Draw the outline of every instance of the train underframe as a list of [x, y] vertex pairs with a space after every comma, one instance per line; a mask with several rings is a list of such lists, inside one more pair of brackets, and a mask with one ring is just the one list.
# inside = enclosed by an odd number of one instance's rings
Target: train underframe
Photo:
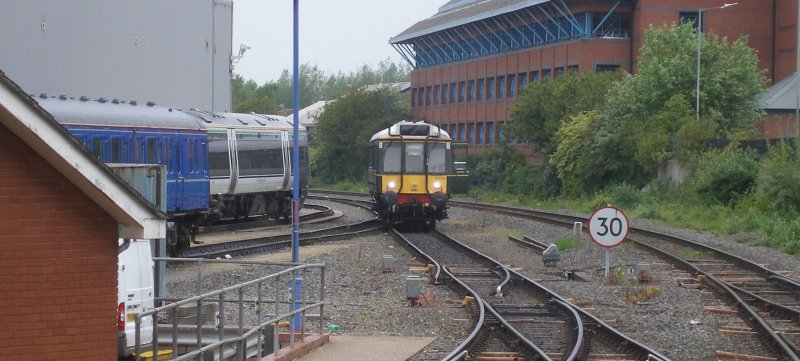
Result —
[[[170, 256], [178, 255], [182, 249], [190, 247], [192, 243], [198, 243], [195, 238], [199, 232], [200, 226], [206, 226], [211, 225], [221, 220], [243, 220], [253, 216], [264, 216], [268, 218], [290, 222], [293, 196], [291, 191], [284, 192], [272, 192], [260, 194], [236, 195], [216, 195], [211, 197], [209, 211], [203, 212], [173, 214], [168, 224], [167, 235], [167, 243]], [[305, 199], [304, 193], [301, 198]]]
[[447, 218], [446, 201], [440, 199], [433, 201], [429, 195], [406, 195], [402, 194], [398, 195], [393, 192], [387, 192], [375, 198], [376, 210], [381, 218], [389, 225], [413, 225], [422, 226], [426, 229], [431, 230], [435, 229], [437, 221]]

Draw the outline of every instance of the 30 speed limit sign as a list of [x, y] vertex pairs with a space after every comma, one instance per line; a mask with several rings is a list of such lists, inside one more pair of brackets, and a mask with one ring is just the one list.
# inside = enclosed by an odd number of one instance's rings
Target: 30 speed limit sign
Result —
[[588, 227], [591, 239], [600, 246], [610, 248], [618, 245], [626, 238], [629, 228], [629, 224], [626, 216], [622, 211], [614, 207], [605, 207], [595, 210], [590, 218]]

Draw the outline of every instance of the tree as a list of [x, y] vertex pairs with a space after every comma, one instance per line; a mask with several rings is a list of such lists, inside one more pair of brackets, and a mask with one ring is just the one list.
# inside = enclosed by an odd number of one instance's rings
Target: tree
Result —
[[406, 96], [387, 89], [368, 91], [356, 89], [328, 106], [317, 119], [316, 142], [317, 146], [312, 164], [312, 175], [326, 183], [341, 181], [362, 181], [366, 176], [368, 160], [368, 142], [373, 134], [401, 120], [409, 119], [411, 115]]
[[583, 170], [590, 172], [591, 188], [624, 181], [637, 187], [648, 183], [656, 173], [658, 165], [677, 155], [685, 157], [687, 153], [702, 149], [702, 142], [709, 138], [728, 138], [752, 127], [763, 113], [756, 100], [765, 88], [765, 71], [758, 68], [756, 52], [746, 45], [747, 41], [744, 37], [731, 43], [713, 34], [706, 34], [702, 39], [700, 110], [701, 121], [694, 120], [694, 109], [689, 105], [695, 97], [696, 75], [696, 33], [691, 22], [679, 25], [675, 24], [661, 28], [648, 27], [638, 61], [638, 73], [634, 76], [628, 75], [613, 87], [600, 116], [595, 120], [596, 126], [586, 154], [592, 167]]
[[[354, 89], [366, 85], [381, 83], [392, 83], [408, 81], [411, 68], [404, 63], [399, 65], [393, 63], [390, 59], [386, 59], [375, 69], [367, 65], [362, 65], [357, 71], [348, 73], [339, 72], [331, 75], [326, 74], [315, 65], [307, 63], [300, 66], [299, 87], [299, 104], [301, 108], [305, 107], [319, 100], [331, 100], [345, 95]], [[240, 75], [235, 75], [231, 81], [233, 109], [238, 109], [241, 104], [266, 97], [270, 99], [281, 109], [293, 107], [293, 74], [288, 70], [284, 69], [277, 80], [268, 82], [261, 86], [250, 80], [245, 81]]]
[[529, 83], [527, 87], [521, 94], [519, 99], [515, 102], [511, 111], [509, 125], [516, 138], [522, 141], [531, 142], [539, 146], [548, 154], [554, 150], [553, 137], [563, 122], [582, 112], [601, 108], [605, 102], [608, 90], [615, 81], [621, 78], [621, 74], [617, 72], [606, 72], [598, 74], [590, 73], [577, 74], [571, 73], [554, 80], [547, 80], [536, 83]]
[[259, 98], [253, 98], [249, 100], [239, 104], [234, 108], [234, 112], [243, 113], [248, 113], [253, 112], [259, 114], [278, 114], [281, 109], [270, 97], [264, 96]]

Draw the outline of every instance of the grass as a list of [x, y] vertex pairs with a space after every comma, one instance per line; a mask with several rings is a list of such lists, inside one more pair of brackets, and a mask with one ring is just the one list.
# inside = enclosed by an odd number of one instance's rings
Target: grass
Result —
[[553, 243], [557, 246], [559, 251], [564, 251], [576, 248], [577, 244], [577, 243], [574, 239], [566, 238], [562, 238], [560, 239], [554, 240]]
[[[643, 195], [640, 202], [632, 209], [623, 209], [633, 224], [637, 218], [656, 221], [671, 227], [687, 228], [702, 231], [708, 231], [718, 235], [733, 235], [737, 241], [774, 248], [790, 254], [800, 255], [800, 218], [795, 214], [784, 214], [761, 211], [750, 205], [737, 206], [710, 205], [700, 199], [670, 194]], [[590, 214], [595, 200], [587, 197], [573, 199], [563, 197], [540, 199], [486, 189], [472, 188], [466, 196], [474, 198], [482, 202], [511, 204], [549, 210], [570, 210]], [[332, 184], [312, 183], [313, 188], [361, 192], [368, 192], [368, 185], [364, 182], [343, 182]], [[503, 231], [498, 233], [498, 237], [506, 237], [512, 233]], [[457, 199], [465, 195], [453, 195]]]

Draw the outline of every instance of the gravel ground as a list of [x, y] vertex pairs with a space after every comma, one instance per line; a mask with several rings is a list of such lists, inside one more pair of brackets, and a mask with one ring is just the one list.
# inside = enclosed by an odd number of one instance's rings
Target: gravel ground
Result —
[[[707, 290], [679, 287], [677, 280], [689, 276], [624, 244], [610, 250], [612, 271], [625, 270], [638, 262], [648, 262], [652, 268], [653, 282], [650, 286], [658, 287], [661, 294], [644, 302], [628, 304], [623, 298], [641, 291], [644, 286], [636, 284], [604, 285], [602, 279], [604, 260], [603, 251], [584, 236], [575, 249], [562, 251], [560, 263], [555, 267], [545, 267], [538, 255], [507, 240], [507, 234], [523, 234], [547, 243], [556, 239], [572, 237], [571, 230], [489, 213], [450, 208], [450, 219], [440, 223], [439, 230], [508, 265], [589, 311], [621, 331], [650, 346], [674, 360], [719, 360], [713, 355], [716, 350], [754, 355], [765, 354], [764, 347], [750, 336], [721, 334], [719, 328], [725, 326], [741, 326], [743, 322], [735, 316], [704, 312], [702, 307], [722, 304]], [[300, 249], [301, 262], [326, 264], [324, 326], [336, 325], [339, 333], [373, 335], [438, 336], [435, 341], [411, 359], [416, 360], [437, 360], [449, 352], [468, 332], [468, 317], [461, 305], [461, 296], [441, 287], [428, 284], [424, 273], [416, 269], [421, 263], [386, 235], [377, 235]], [[749, 239], [745, 236], [725, 237], [675, 229], [672, 233], [713, 246], [764, 264], [771, 269], [790, 271], [795, 279], [800, 273], [798, 258], [762, 247], [754, 247], [735, 240]], [[263, 266], [204, 266], [203, 291], [244, 281], [279, 269]], [[197, 291], [196, 266], [170, 268], [168, 286], [171, 296], [187, 297]], [[409, 274], [421, 276], [423, 292], [429, 300], [414, 308], [406, 297], [406, 278]], [[371, 214], [346, 205], [330, 203], [344, 212], [344, 217], [325, 223], [324, 227], [369, 219]], [[247, 258], [272, 262], [290, 261], [290, 254], [282, 253]], [[395, 261], [391, 272], [383, 272], [380, 259], [385, 255], [392, 255]], [[667, 227], [631, 219], [632, 225], [667, 231]], [[585, 277], [586, 281], [567, 281], [563, 276], [566, 270]], [[317, 276], [310, 274], [304, 282], [314, 284]], [[301, 231], [323, 226], [303, 225]], [[286, 232], [286, 229], [271, 229], [263, 232]], [[316, 328], [318, 320], [312, 320], [311, 326]]]

